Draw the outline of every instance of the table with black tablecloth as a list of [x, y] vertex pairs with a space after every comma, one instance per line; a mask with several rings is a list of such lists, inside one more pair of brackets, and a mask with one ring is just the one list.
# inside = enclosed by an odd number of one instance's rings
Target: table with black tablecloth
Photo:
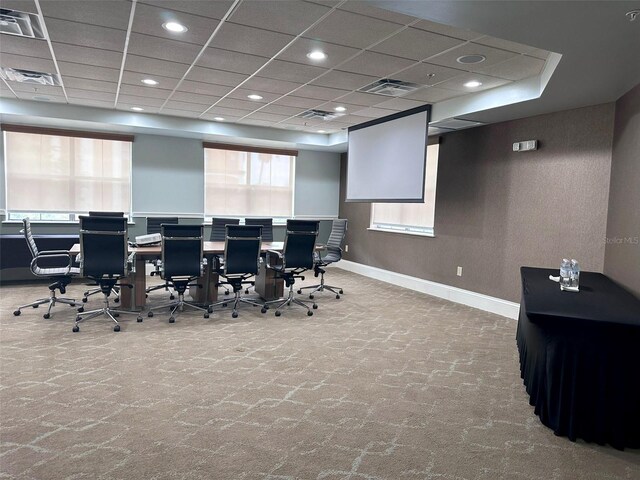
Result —
[[578, 438], [601, 444], [607, 443], [616, 448], [640, 448], [640, 299], [601, 273], [583, 272], [580, 277], [580, 292], [561, 291], [559, 284], [550, 280], [549, 275], [558, 275], [558, 270], [521, 267], [522, 298], [516, 339], [519, 351], [521, 374], [532, 404], [541, 421], [558, 435], [566, 436], [573, 441]]

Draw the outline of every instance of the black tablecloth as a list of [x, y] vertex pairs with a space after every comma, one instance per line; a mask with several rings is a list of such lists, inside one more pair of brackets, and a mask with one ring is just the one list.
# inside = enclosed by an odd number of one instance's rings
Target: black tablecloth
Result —
[[557, 270], [522, 267], [523, 292], [517, 334], [521, 372], [532, 405], [543, 423], [554, 430], [557, 435], [566, 435], [572, 440], [579, 438], [601, 444], [608, 443], [617, 448], [640, 448], [640, 300], [602, 274], [585, 272], [580, 277], [580, 293], [561, 292], [558, 284], [548, 279], [549, 274], [557, 275]]

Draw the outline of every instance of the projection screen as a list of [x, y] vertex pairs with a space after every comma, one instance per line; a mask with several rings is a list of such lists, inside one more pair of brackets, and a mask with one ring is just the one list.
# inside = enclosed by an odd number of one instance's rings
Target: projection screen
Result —
[[423, 202], [428, 135], [428, 128], [431, 106], [426, 105], [354, 126], [348, 129], [348, 154], [346, 202]]

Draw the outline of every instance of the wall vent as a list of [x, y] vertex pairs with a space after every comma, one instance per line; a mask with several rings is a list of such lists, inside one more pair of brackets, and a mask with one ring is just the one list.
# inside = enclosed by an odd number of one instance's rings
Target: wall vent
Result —
[[0, 67], [0, 75], [4, 80], [13, 81], [21, 83], [54, 86], [61, 86], [60, 78], [56, 74], [41, 72], [5, 67]]
[[398, 97], [413, 92], [423, 87], [422, 85], [391, 79], [382, 79], [371, 84], [361, 88], [357, 91], [367, 93], [387, 96]]
[[297, 115], [297, 117], [310, 120], [319, 120], [319, 119], [328, 121], [329, 120], [333, 120], [340, 115], [334, 114], [336, 113], [315, 109], [311, 109]]
[[7, 9], [2, 8], [0, 11], [0, 33], [38, 39], [43, 39], [45, 38], [43, 29], [41, 25], [39, 16], [36, 14]]

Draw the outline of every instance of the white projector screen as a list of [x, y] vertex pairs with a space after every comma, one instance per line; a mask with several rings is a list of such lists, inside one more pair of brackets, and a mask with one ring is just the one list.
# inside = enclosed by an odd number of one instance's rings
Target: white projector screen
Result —
[[428, 127], [431, 105], [426, 105], [358, 125], [348, 128], [348, 154], [346, 202], [423, 202], [428, 135]]

